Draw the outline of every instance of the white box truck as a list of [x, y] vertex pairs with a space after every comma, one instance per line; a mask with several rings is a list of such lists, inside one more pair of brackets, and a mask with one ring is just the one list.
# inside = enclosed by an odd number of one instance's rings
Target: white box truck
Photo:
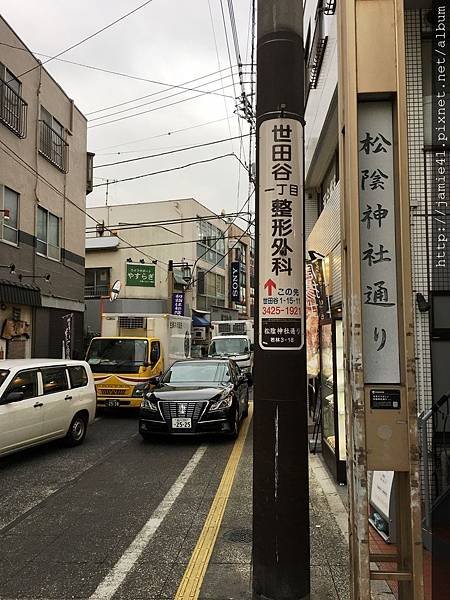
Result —
[[233, 359], [239, 366], [242, 371], [247, 374], [249, 378], [249, 382], [252, 382], [253, 374], [253, 354], [254, 332], [254, 324], [253, 320], [232, 320], [228, 321], [212, 321], [211, 324], [212, 337], [209, 345], [208, 354], [209, 357], [225, 356]]
[[191, 318], [164, 314], [148, 314], [136, 313], [130, 314], [104, 313], [102, 319], [102, 336], [93, 338], [87, 352], [86, 359], [93, 371], [96, 387], [97, 407], [139, 407], [144, 389], [148, 384], [150, 379], [161, 375], [175, 360], [190, 358], [191, 342]]

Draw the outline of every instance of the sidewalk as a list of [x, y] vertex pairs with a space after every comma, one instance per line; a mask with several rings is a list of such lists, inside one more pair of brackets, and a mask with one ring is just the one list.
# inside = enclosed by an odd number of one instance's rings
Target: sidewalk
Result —
[[[202, 586], [199, 598], [203, 600], [251, 600], [252, 547], [252, 432], [250, 429], [217, 539]], [[311, 536], [311, 600], [349, 600], [349, 558], [346, 538], [347, 524], [347, 516], [345, 507], [334, 484], [317, 456], [310, 456], [310, 502]], [[390, 596], [378, 596], [376, 600], [387, 600], [394, 597]]]

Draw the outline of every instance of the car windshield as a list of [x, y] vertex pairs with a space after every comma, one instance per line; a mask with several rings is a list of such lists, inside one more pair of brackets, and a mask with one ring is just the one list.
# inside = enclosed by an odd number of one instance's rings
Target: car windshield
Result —
[[100, 338], [93, 339], [88, 351], [87, 360], [93, 372], [98, 373], [139, 373], [139, 367], [148, 360], [148, 343], [146, 340], [132, 339], [117, 339]]
[[230, 382], [230, 375], [228, 365], [225, 363], [201, 361], [203, 362], [185, 362], [175, 363], [162, 379], [163, 383], [179, 384], [180, 383], [195, 383], [222, 384]]
[[234, 355], [245, 354], [249, 352], [249, 344], [247, 339], [243, 338], [226, 338], [220, 339], [221, 338], [211, 341], [209, 354], [213, 356], [230, 356]]
[[4, 369], [0, 370], [0, 385], [5, 381], [9, 373], [9, 370], [2, 370]]

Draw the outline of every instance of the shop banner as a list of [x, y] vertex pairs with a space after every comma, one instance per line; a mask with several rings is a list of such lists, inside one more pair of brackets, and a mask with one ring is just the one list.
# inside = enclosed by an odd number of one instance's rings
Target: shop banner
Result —
[[73, 312], [63, 316], [63, 329], [62, 352], [62, 359], [70, 359], [72, 354], [72, 340], [73, 318]]
[[239, 261], [234, 261], [230, 263], [230, 297], [233, 302], [240, 303], [240, 265]]

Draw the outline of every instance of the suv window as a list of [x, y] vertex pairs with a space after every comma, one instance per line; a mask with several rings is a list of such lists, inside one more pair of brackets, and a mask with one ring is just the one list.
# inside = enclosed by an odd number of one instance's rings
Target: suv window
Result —
[[18, 392], [23, 394], [23, 399], [28, 399], [38, 396], [37, 376], [37, 371], [33, 370], [28, 370], [26, 371], [22, 371], [16, 374], [16, 375], [8, 387], [5, 393], [4, 397], [6, 397], [9, 393], [14, 392]]
[[58, 392], [63, 391], [68, 389], [68, 383], [67, 378], [66, 371], [65, 367], [49, 367], [41, 369], [42, 376], [43, 382], [43, 386], [44, 394], [49, 394]]
[[88, 383], [88, 376], [84, 367], [80, 365], [81, 366], [74, 366], [68, 368], [71, 385], [72, 388], [85, 387]]

